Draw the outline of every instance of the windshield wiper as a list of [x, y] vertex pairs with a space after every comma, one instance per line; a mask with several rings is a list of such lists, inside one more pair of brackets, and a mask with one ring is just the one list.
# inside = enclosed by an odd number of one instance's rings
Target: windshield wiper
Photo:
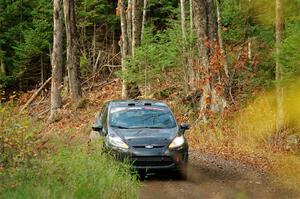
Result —
[[116, 125], [111, 125], [111, 127], [122, 129], [128, 129], [130, 128], [122, 126]]
[[147, 127], [142, 127], [144, 128], [157, 129], [163, 129], [165, 127], [152, 126], [145, 126]]

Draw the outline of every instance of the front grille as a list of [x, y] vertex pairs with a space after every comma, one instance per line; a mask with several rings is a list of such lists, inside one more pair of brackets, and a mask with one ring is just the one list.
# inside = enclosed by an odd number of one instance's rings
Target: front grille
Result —
[[139, 157], [132, 157], [133, 165], [136, 166], [168, 166], [172, 164], [173, 164], [173, 160], [169, 157], [161, 156], [157, 156], [143, 157], [137, 156]]
[[[136, 146], [131, 146], [134, 148], [148, 148], [144, 145], [134, 145]], [[165, 146], [163, 145], [152, 145], [153, 148], [162, 148]]]

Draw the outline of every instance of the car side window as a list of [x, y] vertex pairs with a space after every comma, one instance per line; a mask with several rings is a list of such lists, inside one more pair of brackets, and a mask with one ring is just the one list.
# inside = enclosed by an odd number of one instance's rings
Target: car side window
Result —
[[106, 104], [103, 108], [103, 110], [101, 112], [101, 120], [104, 128], [107, 128], [107, 120], [108, 108], [108, 104]]

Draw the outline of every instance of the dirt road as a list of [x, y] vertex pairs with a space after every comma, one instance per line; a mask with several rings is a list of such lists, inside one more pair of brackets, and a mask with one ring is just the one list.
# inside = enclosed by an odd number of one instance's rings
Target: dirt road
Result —
[[235, 198], [239, 199], [254, 198], [261, 198], [265, 199], [272, 198], [299, 198], [299, 197], [287, 190], [272, 187], [268, 182], [267, 177], [255, 168], [241, 164], [237, 161], [230, 161], [222, 159], [222, 158], [193, 151], [190, 154], [189, 168], [188, 173], [188, 179], [185, 181], [174, 178], [170, 172], [162, 172], [147, 176], [147, 177], [143, 183], [143, 186], [140, 192], [139, 198], [144, 199], [174, 199], [181, 198], [179, 199], [187, 198], [185, 199], [211, 198], [215, 199], [222, 198]]

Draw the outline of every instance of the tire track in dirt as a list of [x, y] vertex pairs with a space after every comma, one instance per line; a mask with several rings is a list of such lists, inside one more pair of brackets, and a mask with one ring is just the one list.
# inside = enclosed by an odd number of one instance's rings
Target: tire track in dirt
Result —
[[256, 168], [242, 164], [238, 161], [228, 160], [215, 156], [195, 151], [190, 152], [190, 156], [187, 180], [183, 181], [175, 178], [173, 172], [159, 172], [152, 175], [148, 175], [144, 181], [139, 196], [140, 199], [171, 199], [184, 198], [188, 199], [209, 198], [217, 199], [230, 198], [262, 198], [266, 199], [273, 198], [300, 198], [296, 194], [285, 189], [274, 188], [269, 182], [268, 177]]

